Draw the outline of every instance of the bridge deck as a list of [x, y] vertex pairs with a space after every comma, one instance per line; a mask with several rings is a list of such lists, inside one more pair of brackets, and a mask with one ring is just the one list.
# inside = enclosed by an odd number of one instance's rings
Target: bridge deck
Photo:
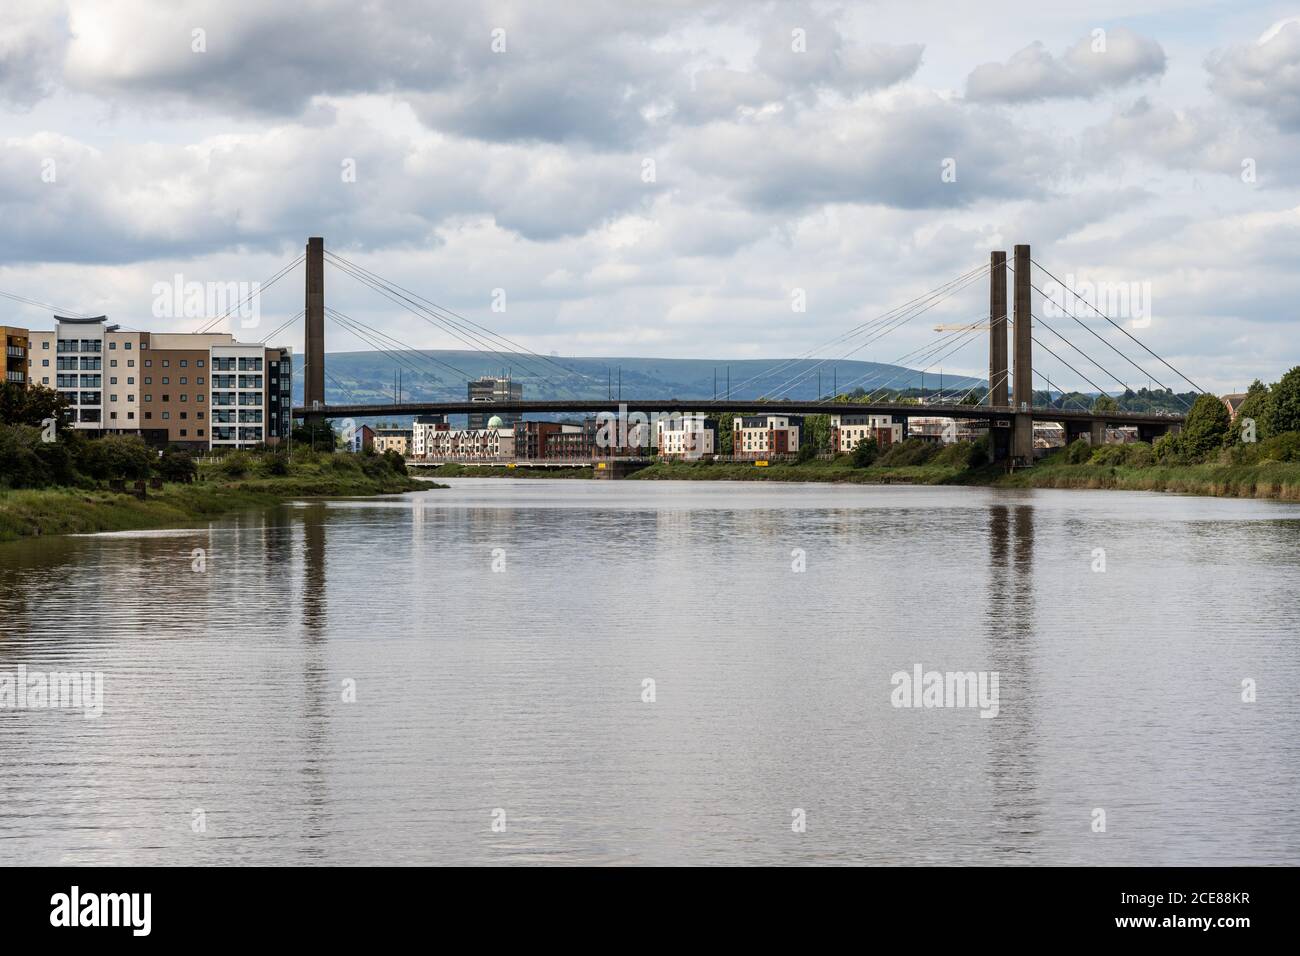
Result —
[[[638, 399], [630, 398], [621, 402], [605, 400], [523, 400], [486, 403], [465, 401], [451, 402], [322, 405], [312, 409], [296, 406], [292, 411], [293, 417], [357, 418], [431, 414], [500, 413], [580, 413], [586, 415], [618, 412], [620, 407], [643, 413], [699, 412], [755, 414], [873, 414], [912, 417], [947, 417], [970, 420], [1009, 420], [1017, 413], [1012, 406], [924, 405], [885, 402], [867, 404], [802, 401]], [[1181, 424], [1185, 416], [1165, 413], [1111, 412], [1096, 414], [1090, 411], [1034, 407], [1028, 413], [1034, 421], [1079, 422], [1103, 421], [1112, 425], [1160, 425]]]

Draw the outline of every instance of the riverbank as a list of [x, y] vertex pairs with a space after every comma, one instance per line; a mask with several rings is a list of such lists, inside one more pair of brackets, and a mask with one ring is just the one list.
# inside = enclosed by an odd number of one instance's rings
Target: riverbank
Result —
[[933, 463], [923, 465], [854, 467], [847, 456], [828, 461], [816, 460], [803, 463], [775, 463], [763, 468], [748, 463], [659, 462], [631, 475], [627, 480], [722, 480], [849, 483], [862, 484], [956, 484], [1001, 487], [1154, 491], [1220, 497], [1238, 497], [1300, 501], [1300, 462], [1266, 462], [1253, 465], [1210, 464], [1136, 467], [1095, 464], [1067, 464], [1056, 455], [1042, 460], [1033, 468], [1007, 473], [1000, 466], [986, 465], [975, 468]]
[[238, 510], [272, 506], [299, 498], [375, 496], [444, 486], [428, 481], [418, 481], [396, 472], [375, 476], [351, 469], [334, 469], [318, 463], [299, 465], [296, 461], [289, 476], [220, 478], [214, 476], [192, 483], [166, 483], [161, 490], [150, 490], [144, 500], [118, 492], [77, 488], [0, 490], [0, 541], [43, 535], [89, 533], [196, 525]]

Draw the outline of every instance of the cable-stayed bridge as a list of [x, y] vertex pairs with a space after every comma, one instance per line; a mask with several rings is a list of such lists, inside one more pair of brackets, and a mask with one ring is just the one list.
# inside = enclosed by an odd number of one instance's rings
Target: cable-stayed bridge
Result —
[[[752, 378], [728, 387], [726, 394], [705, 400], [639, 395], [602, 400], [585, 397], [492, 401], [492, 411], [531, 413], [661, 412], [693, 412], [879, 414], [905, 421], [912, 416], [945, 417], [988, 424], [995, 458], [1032, 462], [1034, 421], [1061, 422], [1068, 440], [1085, 433], [1100, 444], [1106, 427], [1133, 426], [1145, 441], [1181, 426], [1183, 414], [1035, 405], [1035, 394], [1068, 392], [1034, 365], [1035, 346], [1101, 395], [1111, 394], [1094, 379], [1117, 383], [1119, 395], [1132, 390], [1124, 376], [1145, 380], [1173, 393], [1160, 379], [1186, 382], [1197, 393], [1203, 390], [1124, 327], [1069, 288], [1032, 257], [1029, 245], [1016, 245], [1011, 262], [1004, 251], [992, 251], [989, 261]], [[350, 403], [326, 403], [325, 321], [392, 359], [397, 368], [419, 375], [454, 373], [466, 380], [475, 377], [429, 353], [325, 304], [324, 278], [326, 264], [473, 350], [549, 383], [559, 372], [571, 376], [574, 370], [325, 248], [323, 239], [314, 236], [300, 255], [259, 288], [259, 294], [301, 263], [306, 265], [304, 309], [266, 337], [270, 339], [302, 317], [306, 320], [303, 406], [293, 408], [293, 417], [305, 419], [483, 412], [484, 404], [467, 401]], [[870, 392], [847, 403], [832, 395], [812, 401], [791, 399], [788, 393], [816, 374], [883, 342], [926, 312], [987, 280], [988, 304], [971, 323], [942, 327], [938, 335], [894, 358], [891, 364], [927, 372], [986, 337], [989, 369], [986, 387], [942, 390], [923, 406], [898, 401], [899, 381], [845, 382], [836, 391], [870, 386]], [[1050, 323], [1032, 310], [1034, 293], [1048, 297], [1035, 279], [1035, 270], [1074, 297]]]

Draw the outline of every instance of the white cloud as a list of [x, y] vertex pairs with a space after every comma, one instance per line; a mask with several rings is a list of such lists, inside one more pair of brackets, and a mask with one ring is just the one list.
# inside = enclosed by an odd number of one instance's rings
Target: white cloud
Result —
[[1021, 102], [1062, 97], [1091, 97], [1106, 89], [1121, 86], [1164, 73], [1166, 63], [1165, 53], [1159, 43], [1124, 28], [1117, 28], [1082, 38], [1060, 57], [1055, 56], [1037, 41], [1017, 52], [1005, 63], [986, 63], [973, 70], [967, 78], [967, 98], [978, 101]]

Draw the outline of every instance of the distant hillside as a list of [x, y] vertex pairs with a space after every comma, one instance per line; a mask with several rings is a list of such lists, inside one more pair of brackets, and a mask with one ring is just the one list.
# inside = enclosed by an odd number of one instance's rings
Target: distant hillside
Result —
[[[373, 352], [329, 352], [326, 357], [326, 399], [328, 403], [361, 403], [390, 402], [393, 398], [394, 376], [401, 367], [403, 402], [465, 400], [467, 379], [507, 372], [523, 386], [525, 399], [603, 399], [610, 393], [618, 396], [620, 369], [622, 398], [653, 397], [699, 399], [725, 396], [729, 368], [732, 399], [753, 399], [762, 395], [805, 400], [818, 398], [818, 370], [822, 396], [831, 396], [833, 384], [842, 394], [860, 386], [869, 391], [878, 388], [939, 387], [939, 375], [913, 370], [874, 362], [841, 361], [818, 366], [816, 360], [713, 360], [615, 357], [605, 358], [526, 357], [521, 363], [512, 356], [496, 358], [477, 352], [432, 350], [416, 354], [403, 353], [400, 366], [390, 355]], [[944, 388], [972, 388], [982, 383], [978, 379], [944, 375]], [[294, 404], [302, 402], [301, 355], [295, 355]], [[786, 384], [806, 373], [801, 381], [786, 390]]]

